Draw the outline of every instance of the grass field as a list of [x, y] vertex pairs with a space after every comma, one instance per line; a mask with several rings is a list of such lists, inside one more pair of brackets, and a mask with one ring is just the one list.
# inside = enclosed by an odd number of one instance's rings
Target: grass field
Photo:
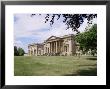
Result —
[[82, 57], [79, 59], [78, 57], [70, 56], [15, 56], [14, 59], [14, 75], [17, 76], [96, 76], [97, 74], [97, 58], [95, 57]]

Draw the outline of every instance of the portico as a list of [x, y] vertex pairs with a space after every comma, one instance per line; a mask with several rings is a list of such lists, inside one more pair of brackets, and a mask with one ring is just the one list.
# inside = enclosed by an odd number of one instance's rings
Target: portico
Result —
[[44, 54], [51, 53], [58, 53], [62, 55], [70, 55], [71, 54], [72, 55], [75, 51], [75, 44], [74, 43], [76, 42], [72, 42], [75, 40], [73, 40], [73, 36], [67, 36], [63, 37], [65, 36], [61, 37], [51, 36], [51, 37], [47, 39], [44, 43]]
[[53, 53], [53, 52], [57, 53], [62, 51], [62, 47], [61, 47], [63, 44], [63, 42], [59, 41], [52, 41], [54, 42], [49, 42], [50, 45], [49, 50], [50, 48], [49, 53]]

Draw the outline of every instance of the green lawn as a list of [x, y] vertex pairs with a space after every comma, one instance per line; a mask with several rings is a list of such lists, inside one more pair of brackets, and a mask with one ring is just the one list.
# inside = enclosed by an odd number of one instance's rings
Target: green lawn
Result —
[[96, 57], [88, 57], [84, 56], [79, 59], [78, 57], [70, 56], [15, 56], [14, 59], [14, 75], [17, 76], [96, 76], [97, 74], [97, 62]]

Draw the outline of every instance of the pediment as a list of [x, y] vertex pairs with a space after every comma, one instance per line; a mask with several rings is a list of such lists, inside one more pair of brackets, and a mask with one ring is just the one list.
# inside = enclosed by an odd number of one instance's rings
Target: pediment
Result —
[[52, 36], [47, 39], [48, 40], [52, 40], [58, 38], [56, 36]]
[[49, 40], [53, 39], [57, 39], [55, 38], [57, 37], [53, 36], [49, 38]]
[[47, 41], [53, 40], [58, 38], [60, 37], [52, 36], [48, 38]]

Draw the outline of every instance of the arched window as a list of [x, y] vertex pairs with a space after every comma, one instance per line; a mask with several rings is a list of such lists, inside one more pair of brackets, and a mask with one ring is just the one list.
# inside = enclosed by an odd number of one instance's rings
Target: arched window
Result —
[[46, 48], [46, 54], [47, 52], [47, 46]]
[[48, 49], [48, 54], [49, 52], [49, 47]]
[[36, 53], [36, 49], [34, 49], [34, 56]]

